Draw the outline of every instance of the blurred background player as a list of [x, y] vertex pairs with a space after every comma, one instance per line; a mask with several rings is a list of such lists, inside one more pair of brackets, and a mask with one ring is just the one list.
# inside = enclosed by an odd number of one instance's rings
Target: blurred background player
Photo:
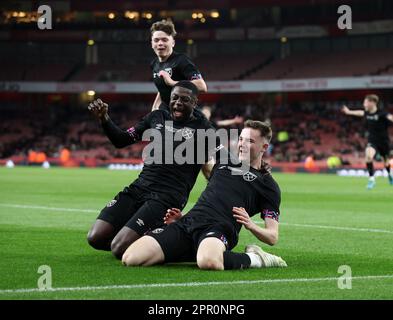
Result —
[[[231, 161], [224, 163], [218, 159], [213, 169], [209, 183], [193, 208], [176, 222], [170, 223], [167, 227], [154, 230], [134, 243], [127, 249], [122, 258], [123, 264], [130, 266], [147, 266], [167, 262], [196, 261], [199, 268], [211, 270], [221, 270], [269, 267], [286, 267], [286, 262], [279, 257], [266, 252], [256, 245], [250, 245], [246, 247], [245, 253], [237, 253], [230, 251], [236, 246], [242, 225], [248, 230], [260, 241], [273, 246], [278, 241], [281, 194], [280, 188], [271, 175], [265, 168], [262, 161], [263, 154], [267, 149], [272, 136], [271, 127], [264, 122], [248, 120], [245, 124], [238, 141], [238, 158], [242, 163], [246, 163], [250, 166], [245, 171]], [[265, 228], [260, 227], [250, 218], [259, 213], [265, 222]], [[172, 209], [168, 213], [174, 215], [178, 214], [178, 210]]]
[[152, 107], [152, 111], [161, 108], [168, 108], [169, 104], [171, 89], [179, 80], [189, 80], [193, 82], [201, 93], [207, 92], [207, 86], [200, 72], [191, 60], [184, 54], [173, 51], [175, 42], [174, 38], [176, 35], [175, 27], [171, 20], [162, 20], [154, 23], [151, 27], [151, 45], [157, 57], [151, 62], [151, 67], [153, 74], [153, 81], [159, 92], [158, 92]]
[[391, 171], [389, 159], [390, 147], [390, 143], [388, 131], [389, 122], [393, 122], [393, 115], [386, 112], [378, 108], [379, 97], [373, 93], [365, 97], [363, 104], [364, 110], [350, 110], [347, 106], [343, 106], [342, 110], [344, 114], [359, 117], [365, 117], [368, 131], [368, 141], [365, 153], [367, 169], [369, 173], [369, 180], [367, 186], [368, 189], [373, 189], [376, 183], [374, 173], [373, 159], [378, 152], [384, 161], [385, 169], [387, 170], [389, 183], [393, 186], [393, 175]]

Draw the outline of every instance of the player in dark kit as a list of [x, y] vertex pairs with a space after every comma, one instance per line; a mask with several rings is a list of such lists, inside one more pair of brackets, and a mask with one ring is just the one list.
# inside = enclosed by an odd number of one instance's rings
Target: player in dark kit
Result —
[[373, 160], [378, 151], [383, 160], [388, 174], [389, 183], [393, 186], [393, 174], [390, 167], [390, 159], [389, 155], [390, 151], [390, 141], [388, 131], [389, 122], [393, 122], [393, 115], [378, 109], [378, 103], [379, 99], [377, 95], [372, 94], [366, 96], [363, 103], [364, 110], [350, 110], [347, 106], [343, 106], [342, 110], [344, 114], [360, 117], [365, 117], [367, 125], [368, 135], [368, 143], [365, 151], [367, 168], [369, 173], [369, 180], [367, 186], [368, 190], [374, 188], [376, 183], [375, 181], [374, 172]]
[[[279, 209], [281, 196], [279, 187], [270, 174], [262, 167], [262, 157], [267, 148], [272, 135], [270, 127], [262, 122], [249, 120], [242, 131], [238, 143], [239, 158], [241, 162], [237, 164], [230, 162], [225, 164], [220, 160], [215, 164], [207, 187], [191, 210], [177, 221], [169, 224], [166, 228], [155, 229], [131, 245], [123, 255], [122, 262], [127, 266], [147, 266], [167, 262], [196, 261], [199, 268], [212, 270], [239, 269], [254, 267], [285, 267], [286, 263], [281, 258], [266, 252], [256, 245], [247, 245], [245, 253], [235, 253], [230, 250], [236, 246], [240, 230], [243, 225], [259, 240], [272, 246], [278, 241], [278, 221], [280, 213]], [[261, 228], [250, 218], [260, 212], [261, 218], [265, 220], [265, 228]], [[168, 221], [178, 214], [177, 210], [169, 209], [167, 217]], [[240, 168], [240, 164], [245, 162], [249, 164], [248, 168]]]
[[151, 32], [151, 42], [152, 48], [157, 56], [151, 63], [151, 67], [153, 74], [153, 80], [155, 85], [159, 91], [153, 104], [152, 110], [155, 110], [159, 108], [168, 109], [171, 91], [172, 87], [180, 80], [188, 80], [194, 83], [200, 92], [207, 92], [207, 87], [200, 72], [192, 61], [184, 54], [173, 51], [175, 44], [174, 38], [176, 34], [175, 28], [173, 24], [170, 20], [162, 20], [153, 24], [150, 30]]
[[[108, 116], [108, 105], [98, 99], [89, 105], [89, 109], [100, 121], [105, 133], [113, 144], [118, 148], [125, 147], [141, 140], [147, 130], [152, 129], [162, 137], [161, 151], [154, 155], [154, 160], [158, 154], [159, 160], [152, 163], [145, 162], [143, 169], [137, 179], [117, 195], [101, 212], [88, 235], [88, 244], [97, 249], [111, 251], [119, 260], [128, 246], [150, 229], [154, 229], [162, 225], [167, 208], [178, 207], [183, 208], [194, 185], [202, 165], [199, 160], [191, 163], [178, 164], [175, 160], [168, 164], [165, 158], [167, 154], [173, 155], [177, 147], [184, 142], [191, 143], [197, 148], [196, 144], [200, 142], [193, 133], [198, 129], [210, 129], [211, 127], [207, 120], [194, 110], [197, 102], [198, 91], [195, 85], [188, 81], [180, 81], [173, 87], [170, 103], [171, 112], [164, 110], [156, 110], [150, 113], [134, 126], [125, 131], [117, 127]], [[208, 152], [206, 152], [206, 162], [208, 159]], [[180, 139], [176, 134], [180, 132]]]

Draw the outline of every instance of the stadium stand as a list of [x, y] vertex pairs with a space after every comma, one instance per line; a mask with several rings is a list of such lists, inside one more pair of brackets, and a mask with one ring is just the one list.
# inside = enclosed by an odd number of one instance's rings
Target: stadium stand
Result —
[[[312, 156], [314, 160], [325, 163], [327, 158], [332, 155], [338, 156], [344, 164], [363, 164], [365, 138], [359, 129], [364, 127], [362, 120], [341, 116], [339, 109], [343, 102], [319, 102], [317, 106], [313, 101], [306, 101], [296, 105], [288, 105], [284, 104], [277, 107], [263, 107], [256, 101], [250, 101], [246, 106], [235, 103], [219, 102], [214, 109], [214, 119], [219, 120], [241, 114], [248, 118], [267, 120], [271, 122], [275, 135], [272, 142], [271, 160], [275, 162], [288, 162], [299, 163], [304, 162], [308, 156]], [[27, 119], [23, 114], [8, 115], [9, 121], [0, 124], [0, 159], [19, 157], [26, 159], [30, 150], [45, 152], [51, 158], [59, 157], [59, 151], [64, 145], [71, 150], [72, 158], [81, 160], [94, 159], [95, 163], [104, 163], [109, 160], [118, 159], [138, 161], [141, 157], [144, 144], [140, 143], [124, 149], [115, 149], [103, 134], [101, 128], [87, 113], [70, 109], [66, 115], [49, 107], [43, 109]], [[116, 106], [111, 112], [112, 119], [122, 127], [126, 128], [142, 117], [149, 109], [149, 104], [141, 105], [128, 104], [127, 106]], [[278, 141], [277, 136], [280, 131], [288, 131], [289, 141], [282, 142]], [[359, 102], [349, 101], [349, 105], [359, 105]], [[67, 116], [67, 122], [61, 122], [63, 116]], [[387, 106], [388, 110], [393, 111], [393, 106]]]
[[278, 59], [247, 77], [248, 80], [271, 79], [309, 78], [326, 77], [359, 76], [366, 75], [375, 75], [392, 72], [393, 58], [393, 49], [387, 49], [381, 50], [373, 49], [361, 50], [345, 52], [330, 53], [317, 53], [295, 54], [283, 59]]

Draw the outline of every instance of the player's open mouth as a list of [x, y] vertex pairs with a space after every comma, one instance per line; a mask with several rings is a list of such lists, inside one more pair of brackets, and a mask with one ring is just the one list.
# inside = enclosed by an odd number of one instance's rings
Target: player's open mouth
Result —
[[181, 111], [174, 110], [173, 113], [174, 117], [177, 118], [182, 117], [183, 116], [183, 112]]

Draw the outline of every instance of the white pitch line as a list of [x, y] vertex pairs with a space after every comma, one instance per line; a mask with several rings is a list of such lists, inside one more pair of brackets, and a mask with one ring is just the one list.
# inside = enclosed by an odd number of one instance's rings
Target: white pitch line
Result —
[[87, 212], [89, 213], [94, 212], [98, 212], [99, 210], [86, 209], [82, 209], [74, 208], [76, 209], [71, 208], [67, 208], [51, 207], [44, 206], [26, 205], [10, 204], [4, 203], [0, 203], [0, 206], [3, 207], [13, 208], [26, 209], [37, 209], [44, 210], [57, 211], [76, 212]]
[[299, 227], [311, 228], [328, 229], [337, 230], [352, 231], [367, 232], [382, 233], [386, 233], [393, 234], [393, 231], [389, 230], [378, 229], [360, 228], [346, 227], [332, 226], [303, 224], [283, 223], [280, 224], [285, 225]]
[[[281, 283], [315, 282], [328, 281], [337, 281], [343, 277], [327, 277], [325, 278], [312, 278], [278, 279], [254, 280], [228, 281], [202, 282], [171, 283], [160, 283], [144, 284], [122, 285], [98, 286], [74, 287], [63, 287], [41, 290], [37, 288], [23, 289], [10, 289], [0, 290], [0, 294], [15, 293], [33, 293], [38, 292], [42, 293], [68, 291], [84, 291], [107, 290], [127, 289], [152, 288], [182, 287], [189, 287], [229, 285], [243, 285], [258, 284]], [[349, 278], [352, 280], [358, 280], [393, 279], [393, 275], [371, 275], [369, 276], [357, 276]]]
[[[333, 226], [323, 225], [303, 224], [290, 223], [280, 222], [280, 225], [282, 225], [294, 227], [311, 228], [324, 229], [338, 230], [349, 231], [368, 232], [375, 233], [384, 233], [393, 234], [392, 230], [375, 229], [361, 228], [345, 227]], [[255, 223], [260, 224], [264, 224], [264, 222], [258, 221], [254, 221]]]
[[[318, 225], [308, 224], [304, 224], [288, 223], [282, 222], [279, 224], [288, 226], [308, 228], [327, 229], [335, 230], [352, 231], [360, 232], [381, 233], [393, 234], [393, 230], [376, 229], [364, 228], [344, 227], [336, 226]], [[54, 211], [75, 212], [98, 213], [100, 209], [87, 209], [69, 208], [49, 207], [45, 206], [25, 205], [14, 204], [0, 203], [0, 207], [4, 207], [24, 209], [36, 209]], [[253, 221], [259, 224], [263, 224], [263, 222], [259, 221]]]

